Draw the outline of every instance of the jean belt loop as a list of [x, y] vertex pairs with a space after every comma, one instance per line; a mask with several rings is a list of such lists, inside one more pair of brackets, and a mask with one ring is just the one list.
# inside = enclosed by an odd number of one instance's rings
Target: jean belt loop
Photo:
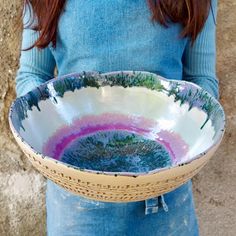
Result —
[[145, 215], [151, 214], [153, 213], [157, 213], [158, 211], [158, 201], [159, 203], [158, 197], [153, 197], [155, 198], [146, 199], [145, 202]]
[[155, 198], [146, 199], [145, 202], [145, 215], [151, 214], [153, 213], [157, 213], [160, 206], [161, 207], [162, 207], [165, 212], [168, 212], [168, 207], [165, 201], [164, 196], [165, 195], [160, 195], [162, 196], [153, 197]]
[[168, 212], [168, 206], [165, 201], [164, 196], [165, 195], [163, 195], [159, 196], [159, 197], [161, 205], [165, 212]]

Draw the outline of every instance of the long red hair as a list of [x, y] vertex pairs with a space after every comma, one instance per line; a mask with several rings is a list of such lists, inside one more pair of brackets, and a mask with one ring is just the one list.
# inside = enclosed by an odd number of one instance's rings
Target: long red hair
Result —
[[[205, 23], [208, 16], [211, 5], [211, 0], [146, 0], [152, 14], [151, 20], [167, 27], [169, 22], [180, 23], [183, 27], [181, 34], [182, 37], [190, 37], [193, 43], [201, 31]], [[37, 24], [33, 29], [40, 32], [39, 38], [30, 48], [36, 47], [41, 49], [47, 47], [51, 42], [53, 47], [56, 47], [56, 39], [58, 23], [60, 16], [62, 13], [66, 3], [66, 0], [25, 0], [25, 5], [31, 5], [33, 10], [32, 14], [32, 21], [37, 18]]]

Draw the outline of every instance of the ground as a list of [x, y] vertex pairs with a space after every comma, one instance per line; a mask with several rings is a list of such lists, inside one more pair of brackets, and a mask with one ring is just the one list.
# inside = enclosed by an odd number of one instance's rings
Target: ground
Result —
[[[18, 66], [20, 35], [20, 20], [18, 17], [20, 10], [20, 1], [12, 0], [0, 1], [0, 190], [0, 235], [31, 235], [40, 236], [46, 234], [45, 225], [45, 209], [44, 200], [45, 183], [44, 178], [33, 169], [15, 142], [10, 132], [7, 119], [9, 106], [16, 95], [14, 81], [16, 70]], [[235, 235], [236, 229], [236, 187], [235, 183], [236, 177], [235, 149], [236, 141], [236, 85], [235, 81], [236, 77], [236, 0], [219, 0], [217, 31], [217, 73], [220, 83], [220, 100], [225, 109], [227, 117], [227, 128], [224, 140], [216, 154], [207, 165], [194, 179], [194, 190], [196, 206], [200, 227], [201, 236], [231, 236]]]

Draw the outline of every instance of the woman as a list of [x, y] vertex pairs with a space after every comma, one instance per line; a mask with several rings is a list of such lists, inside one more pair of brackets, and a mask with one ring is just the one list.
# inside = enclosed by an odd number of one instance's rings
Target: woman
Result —
[[[218, 98], [218, 82], [215, 71], [215, 24], [217, 1], [213, 0], [146, 0], [108, 0], [93, 1], [87, 0], [46, 0], [42, 1], [28, 0], [25, 4], [24, 22], [27, 26], [23, 31], [22, 49], [28, 49], [21, 52], [20, 65], [16, 79], [16, 88], [17, 96], [23, 95], [35, 87], [54, 77], [54, 71], [56, 66], [59, 76], [74, 72], [87, 71], [98, 71], [103, 72], [123, 70], [144, 70], [159, 74], [169, 79], [184, 80], [190, 81], [199, 85]], [[123, 235], [157, 236], [162, 235], [193, 236], [198, 235], [198, 226], [194, 206], [191, 181], [171, 192], [161, 196], [143, 201], [127, 203], [107, 203], [90, 200], [70, 193], [48, 180], [47, 185], [46, 199], [47, 213], [47, 229], [48, 235]]]

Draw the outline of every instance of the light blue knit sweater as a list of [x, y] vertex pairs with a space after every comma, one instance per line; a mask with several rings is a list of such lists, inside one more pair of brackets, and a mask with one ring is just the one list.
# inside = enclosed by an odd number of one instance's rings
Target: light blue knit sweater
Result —
[[[203, 30], [199, 35], [193, 47], [191, 47], [191, 43], [189, 38], [180, 39], [181, 26], [178, 24], [171, 24], [166, 28], [150, 21], [151, 15], [150, 11], [145, 0], [102, 0], [98, 1], [90, 0], [69, 0], [63, 13], [60, 19], [57, 38], [57, 46], [55, 50], [51, 45], [42, 51], [35, 48], [29, 51], [21, 51], [20, 66], [16, 78], [16, 88], [17, 96], [21, 96], [32, 89], [36, 86], [54, 77], [54, 70], [56, 66], [60, 76], [69, 73], [85, 71], [97, 71], [104, 72], [122, 70], [143, 70], [153, 72], [161, 75], [169, 79], [183, 80], [187, 80], [197, 84], [209, 91], [213, 95], [218, 98], [218, 81], [216, 77], [215, 64], [216, 60], [215, 35], [216, 0], [212, 0], [212, 9]], [[23, 33], [22, 44], [23, 49], [31, 46], [39, 35], [30, 29], [24, 29]], [[26, 22], [29, 16], [28, 10], [23, 21]]]

